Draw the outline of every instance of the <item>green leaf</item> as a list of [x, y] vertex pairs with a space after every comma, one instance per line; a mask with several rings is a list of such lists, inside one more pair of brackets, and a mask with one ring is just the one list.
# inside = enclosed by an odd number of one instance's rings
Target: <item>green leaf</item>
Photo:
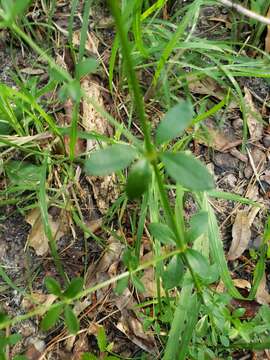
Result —
[[67, 289], [64, 293], [63, 296], [70, 299], [74, 298], [76, 295], [82, 291], [84, 283], [84, 279], [80, 277], [76, 277], [78, 278], [73, 278], [70, 283]]
[[196, 250], [192, 249], [187, 249], [186, 254], [186, 256], [190, 266], [191, 266], [193, 271], [198, 274], [201, 278], [208, 278], [209, 276], [209, 272], [210, 266], [207, 261], [205, 257], [200, 253]]
[[190, 221], [190, 225], [191, 227], [188, 232], [187, 235], [188, 242], [194, 242], [198, 237], [207, 232], [208, 228], [208, 213], [205, 211], [201, 211], [194, 215], [193, 215]]
[[174, 256], [170, 261], [166, 269], [162, 274], [162, 280], [163, 286], [165, 290], [169, 290], [179, 285], [183, 277], [184, 273], [184, 266], [180, 257], [178, 256]]
[[0, 312], [0, 324], [3, 323], [8, 320], [8, 315], [6, 313]]
[[125, 168], [133, 161], [137, 154], [136, 150], [132, 147], [128, 145], [117, 144], [109, 146], [104, 149], [101, 149], [96, 151], [90, 155], [90, 158], [85, 161], [85, 170], [87, 174], [91, 175], [100, 176], [104, 176], [123, 169]]
[[5, 168], [7, 175], [9, 179], [13, 185], [17, 185], [26, 190], [26, 189], [30, 190], [37, 186], [40, 181], [41, 177], [41, 166], [39, 166], [29, 163], [25, 161], [17, 161], [13, 160], [8, 162], [5, 166]]
[[13, 128], [9, 125], [8, 121], [4, 120], [0, 120], [0, 135], [9, 135], [11, 133], [12, 129]]
[[69, 97], [76, 102], [79, 102], [82, 94], [80, 86], [80, 82], [77, 80], [73, 80], [63, 85], [59, 93], [59, 97], [61, 101], [64, 101]]
[[14, 357], [13, 360], [29, 360], [28, 357], [27, 357], [24, 355], [18, 355]]
[[45, 279], [45, 285], [49, 293], [53, 294], [59, 297], [62, 295], [61, 288], [59, 282], [52, 277], [48, 276]]
[[127, 195], [129, 199], [133, 199], [138, 198], [145, 192], [146, 192], [149, 186], [151, 180], [152, 174], [150, 165], [147, 159], [140, 159], [132, 166], [128, 175], [126, 189]]
[[28, 5], [29, 5], [31, 0], [16, 0], [13, 7], [12, 12], [12, 16], [23, 15], [23, 13], [26, 9]]
[[151, 235], [155, 238], [161, 243], [165, 245], [175, 245], [176, 242], [175, 237], [173, 233], [169, 227], [165, 224], [159, 223], [151, 223], [149, 226], [149, 228]]
[[193, 107], [190, 101], [181, 101], [167, 112], [157, 128], [156, 137], [156, 141], [157, 145], [161, 145], [161, 144], [170, 140], [178, 136], [190, 125], [194, 115]]
[[72, 309], [69, 305], [67, 305], [64, 312], [65, 318], [65, 323], [68, 329], [71, 334], [76, 334], [79, 330], [80, 326], [77, 317]]
[[10, 0], [2, 0], [1, 2], [1, 6], [2, 6], [5, 12], [5, 19], [8, 21], [13, 21], [16, 16], [19, 15], [23, 15], [23, 13], [27, 6], [29, 5], [30, 1], [31, 0], [18, 0], [14, 1]]
[[145, 288], [143, 284], [139, 278], [135, 275], [134, 274], [131, 276], [131, 280], [133, 284], [137, 291], [142, 293], [145, 292]]
[[61, 82], [65, 82], [66, 81], [66, 77], [64, 75], [58, 68], [50, 68], [49, 71], [49, 75], [51, 79], [52, 80], [53, 80], [59, 83]]
[[96, 70], [97, 66], [97, 62], [96, 59], [92, 58], [88, 58], [88, 59], [82, 61], [77, 64], [75, 70], [75, 74], [77, 79], [79, 79], [86, 75], [90, 74], [88, 73], [92, 73]]
[[101, 326], [98, 328], [97, 337], [98, 347], [101, 352], [105, 352], [107, 348], [107, 340], [105, 331], [103, 326]]
[[214, 182], [212, 177], [204, 165], [198, 160], [192, 156], [182, 152], [174, 154], [174, 153], [167, 152], [160, 155], [161, 159], [164, 164], [167, 171], [170, 176], [178, 183], [179, 183], [186, 188], [197, 191], [202, 191], [212, 189], [214, 186]]
[[81, 359], [84, 360], [98, 360], [98, 359], [94, 354], [90, 353], [85, 353], [83, 354]]
[[117, 282], [114, 292], [118, 295], [122, 295], [125, 289], [128, 287], [129, 277], [124, 277], [126, 278], [123, 278], [118, 281]]
[[10, 336], [6, 337], [6, 344], [10, 345], [14, 345], [22, 339], [22, 335], [20, 334], [11, 334], [13, 335], [8, 335]]
[[63, 305], [59, 305], [54, 307], [53, 307], [50, 309], [48, 311], [43, 319], [42, 318], [41, 324], [41, 328], [45, 331], [49, 330], [49, 329], [55, 325], [59, 318], [63, 310]]

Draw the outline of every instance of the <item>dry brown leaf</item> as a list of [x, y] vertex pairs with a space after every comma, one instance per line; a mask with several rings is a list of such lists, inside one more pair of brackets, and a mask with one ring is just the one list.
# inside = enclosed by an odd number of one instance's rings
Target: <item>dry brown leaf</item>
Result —
[[247, 249], [251, 236], [250, 224], [249, 217], [248, 218], [249, 211], [247, 210], [239, 210], [237, 213], [234, 224], [233, 223], [232, 234], [232, 242], [227, 256], [228, 260], [234, 260], [236, 259], [243, 254], [243, 252]]
[[270, 303], [270, 295], [266, 289], [266, 275], [264, 274], [258, 287], [255, 299], [260, 304], [264, 304], [266, 305]]
[[234, 285], [234, 286], [241, 289], [245, 289], [249, 290], [251, 289], [251, 285], [250, 282], [244, 279], [234, 279], [232, 280]]
[[44, 74], [45, 71], [43, 69], [35, 68], [27, 67], [19, 70], [21, 71], [19, 72], [29, 75], [40, 75]]
[[228, 135], [223, 132], [208, 127], [207, 129], [209, 133], [211, 141], [211, 146], [216, 150], [222, 152], [226, 152], [231, 149], [235, 148], [237, 146], [242, 143], [242, 139], [237, 139]]
[[[49, 248], [49, 243], [48, 239], [45, 234], [43, 224], [41, 218], [40, 209], [36, 208], [29, 212], [26, 218], [26, 222], [30, 224], [32, 227], [28, 236], [27, 243], [29, 246], [33, 247], [37, 255], [40, 256], [44, 255], [48, 252]], [[49, 224], [51, 229], [52, 235], [56, 241], [62, 236], [66, 233], [63, 231], [65, 226], [60, 222], [60, 217], [55, 221], [49, 213]]]
[[[144, 270], [144, 274], [143, 275], [140, 279], [144, 286], [145, 290], [140, 296], [142, 298], [156, 298], [157, 296], [157, 284], [155, 280], [155, 272], [153, 267], [148, 267], [148, 268]], [[144, 263], [151, 260], [153, 257], [153, 253], [154, 252], [150, 251], [147, 253], [142, 257], [141, 258], [141, 262]], [[161, 296], [165, 296], [165, 293], [163, 288], [161, 286], [160, 293]]]
[[[123, 250], [123, 246], [120, 241], [111, 236], [108, 240], [108, 245], [106, 248], [104, 253], [97, 264], [94, 263], [90, 265], [87, 271], [86, 278], [86, 287], [90, 287], [96, 284], [108, 279], [110, 276], [110, 268], [116, 264], [120, 264], [119, 263], [121, 259], [121, 255]], [[101, 292], [104, 293], [105, 289], [102, 289]]]
[[52, 294], [34, 293], [32, 293], [31, 296], [31, 298], [28, 297], [23, 299], [21, 304], [22, 308], [26, 311], [29, 311], [35, 307], [35, 304], [42, 304], [46, 306], [46, 307], [52, 305], [57, 298], [58, 297]]
[[255, 140], [259, 140], [262, 138], [263, 134], [263, 124], [261, 121], [261, 116], [257, 109], [256, 108], [253, 102], [252, 96], [250, 92], [247, 87], [244, 87], [245, 96], [244, 99], [246, 103], [248, 112], [247, 115], [247, 122], [250, 135], [251, 139]]
[[[213, 79], [209, 77], [205, 77], [205, 78], [199, 80], [193, 76], [189, 76], [191, 77], [188, 77], [188, 85], [189, 89], [191, 92], [203, 95], [209, 95], [214, 97], [218, 99], [219, 100], [223, 100], [226, 95], [226, 91]], [[231, 101], [229, 105], [229, 108], [237, 108], [239, 107], [237, 103], [233, 101]]]
[[[267, 28], [267, 32], [265, 40], [265, 51], [268, 53], [270, 53], [270, 27], [268, 24]], [[270, 18], [270, 6], [269, 8], [266, 16], [269, 18]]]
[[120, 320], [117, 325], [117, 328], [122, 332], [135, 344], [145, 351], [151, 354], [158, 355], [157, 347], [154, 336], [149, 332], [144, 331], [142, 322], [135, 316], [132, 310], [122, 309], [122, 315]]

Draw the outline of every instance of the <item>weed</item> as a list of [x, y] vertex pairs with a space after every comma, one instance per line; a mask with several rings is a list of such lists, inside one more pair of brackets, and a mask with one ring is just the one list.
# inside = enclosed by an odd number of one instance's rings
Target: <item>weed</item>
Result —
[[[16, 202], [22, 213], [39, 206], [44, 229], [57, 270], [64, 284], [64, 290], [54, 277], [46, 277], [44, 282], [48, 293], [55, 296], [54, 304], [37, 304], [30, 312], [10, 318], [2, 314], [0, 320], [0, 329], [7, 329], [26, 319], [41, 316], [41, 327], [45, 332], [59, 323], [65, 325], [72, 335], [81, 331], [75, 304], [98, 290], [116, 283], [115, 292], [119, 297], [129, 287], [133, 287], [139, 295], [146, 290], [142, 280], [145, 270], [154, 268], [157, 293], [153, 300], [138, 305], [135, 310], [145, 309], [140, 315], [145, 328], [151, 328], [160, 339], [160, 356], [164, 359], [213, 359], [218, 356], [229, 359], [234, 349], [269, 349], [269, 307], [262, 306], [255, 317], [248, 319], [244, 305], [236, 309], [231, 308], [232, 298], [240, 303], [253, 301], [265, 270], [265, 262], [269, 254], [269, 227], [267, 222], [263, 243], [254, 257], [257, 261], [249, 294], [246, 299], [236, 288], [227, 265], [217, 220], [210, 201], [212, 196], [255, 206], [259, 204], [235, 194], [215, 190], [214, 179], [205, 166], [186, 148], [192, 138], [196, 138], [196, 130], [207, 117], [228, 111], [227, 107], [232, 100], [238, 102], [243, 116], [243, 149], [247, 142], [247, 112], [241, 89], [235, 78], [242, 76], [269, 77], [269, 56], [265, 54], [255, 61], [244, 56], [244, 50], [258, 46], [259, 37], [255, 36], [253, 45], [230, 39], [220, 41], [200, 38], [196, 28], [201, 7], [208, 1], [196, 0], [175, 13], [175, 22], [160, 18], [158, 14], [165, 8], [167, 1], [122, 1], [120, 7], [118, 1], [108, 1], [115, 22], [116, 32], [111, 52], [108, 80], [111, 94], [116, 90], [113, 82], [115, 72], [121, 77], [123, 88], [127, 88], [131, 101], [130, 108], [134, 110], [130, 128], [115, 119], [81, 89], [80, 82], [87, 75], [95, 72], [99, 65], [97, 59], [84, 56], [92, 1], [84, 1], [82, 24], [78, 53], [72, 44], [73, 21], [79, 1], [73, 0], [68, 28], [69, 47], [75, 62], [74, 77], [61, 67], [22, 29], [30, 24], [20, 21], [30, 1], [1, 1], [0, 15], [2, 27], [7, 29], [38, 54], [49, 65], [49, 79], [47, 84], [40, 88], [38, 78], [25, 84], [17, 78], [17, 89], [0, 84], [0, 126], [1, 168], [9, 182], [8, 187], [0, 193], [4, 198], [2, 205], [12, 203], [14, 194], [23, 199]], [[100, 241], [85, 225], [78, 203], [70, 201], [72, 190], [76, 193], [75, 166], [81, 166], [86, 175], [106, 176], [116, 172], [125, 184], [125, 190], [107, 213], [106, 221], [110, 228], [116, 213], [120, 214], [118, 228], [122, 228], [123, 213], [128, 212], [129, 203], [140, 209], [130, 217], [131, 231], [135, 240], [132, 245], [126, 243], [121, 262], [127, 271], [85, 289], [84, 279], [80, 277], [69, 279], [64, 268], [49, 221], [49, 208], [53, 204], [61, 208], [70, 208], [74, 223], [92, 236], [94, 240]], [[83, 98], [117, 130], [115, 138], [80, 130], [80, 103]], [[205, 77], [210, 77], [226, 90], [223, 98], [214, 104], [207, 96], [195, 104], [188, 88], [188, 83]], [[57, 89], [59, 102], [72, 101], [71, 126], [60, 127], [52, 114], [45, 110], [42, 97], [50, 91]], [[98, 348], [103, 359], [115, 359], [103, 327], [99, 327], [97, 334]], [[148, 112], [149, 100], [158, 102], [167, 111], [155, 129]], [[77, 139], [93, 139], [100, 143], [100, 148], [90, 153], [76, 154]], [[144, 231], [151, 237], [152, 258], [140, 264], [140, 252]], [[3, 334], [0, 339], [0, 358], [5, 359], [5, 348], [20, 339], [13, 334], [7, 337]], [[145, 87], [145, 98], [136, 74], [150, 68], [151, 80]], [[0, 266], [0, 274], [6, 284], [27, 297], [31, 297], [26, 291], [19, 288]], [[185, 198], [191, 196], [197, 210], [189, 220], [185, 215]], [[51, 29], [56, 2], [52, 1], [48, 7], [48, 22]], [[59, 167], [57, 182], [64, 184], [58, 191], [54, 186], [54, 174]], [[214, 287], [221, 279], [226, 290], [220, 294]], [[132, 126], [138, 123], [142, 136], [134, 136]], [[82, 359], [97, 359], [93, 353], [84, 353]], [[185, 100], [178, 101], [180, 91], [187, 95]], [[260, 2], [260, 9], [266, 10], [265, 2]], [[258, 10], [257, 3], [252, 2], [253, 10]], [[64, 143], [68, 135], [69, 147]], [[52, 33], [48, 29], [48, 38]], [[48, 140], [45, 146], [42, 140]]]

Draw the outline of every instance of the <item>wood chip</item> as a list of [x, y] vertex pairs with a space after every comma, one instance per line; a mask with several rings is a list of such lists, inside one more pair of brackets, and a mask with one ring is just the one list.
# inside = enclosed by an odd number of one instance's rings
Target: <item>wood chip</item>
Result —
[[254, 105], [252, 96], [250, 92], [247, 87], [244, 87], [245, 96], [244, 99], [246, 103], [247, 109], [247, 122], [250, 135], [251, 139], [254, 140], [259, 140], [262, 138], [263, 134], [263, 125], [261, 117], [261, 115]]

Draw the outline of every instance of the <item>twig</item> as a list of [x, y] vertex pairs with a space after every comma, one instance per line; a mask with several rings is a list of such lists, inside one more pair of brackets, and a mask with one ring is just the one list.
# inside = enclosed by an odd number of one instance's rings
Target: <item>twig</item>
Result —
[[234, 9], [240, 13], [248, 17], [256, 20], [265, 24], [270, 25], [270, 19], [264, 16], [258, 14], [246, 8], [239, 4], [235, 3], [230, 0], [219, 0], [219, 2], [226, 6], [230, 7]]

